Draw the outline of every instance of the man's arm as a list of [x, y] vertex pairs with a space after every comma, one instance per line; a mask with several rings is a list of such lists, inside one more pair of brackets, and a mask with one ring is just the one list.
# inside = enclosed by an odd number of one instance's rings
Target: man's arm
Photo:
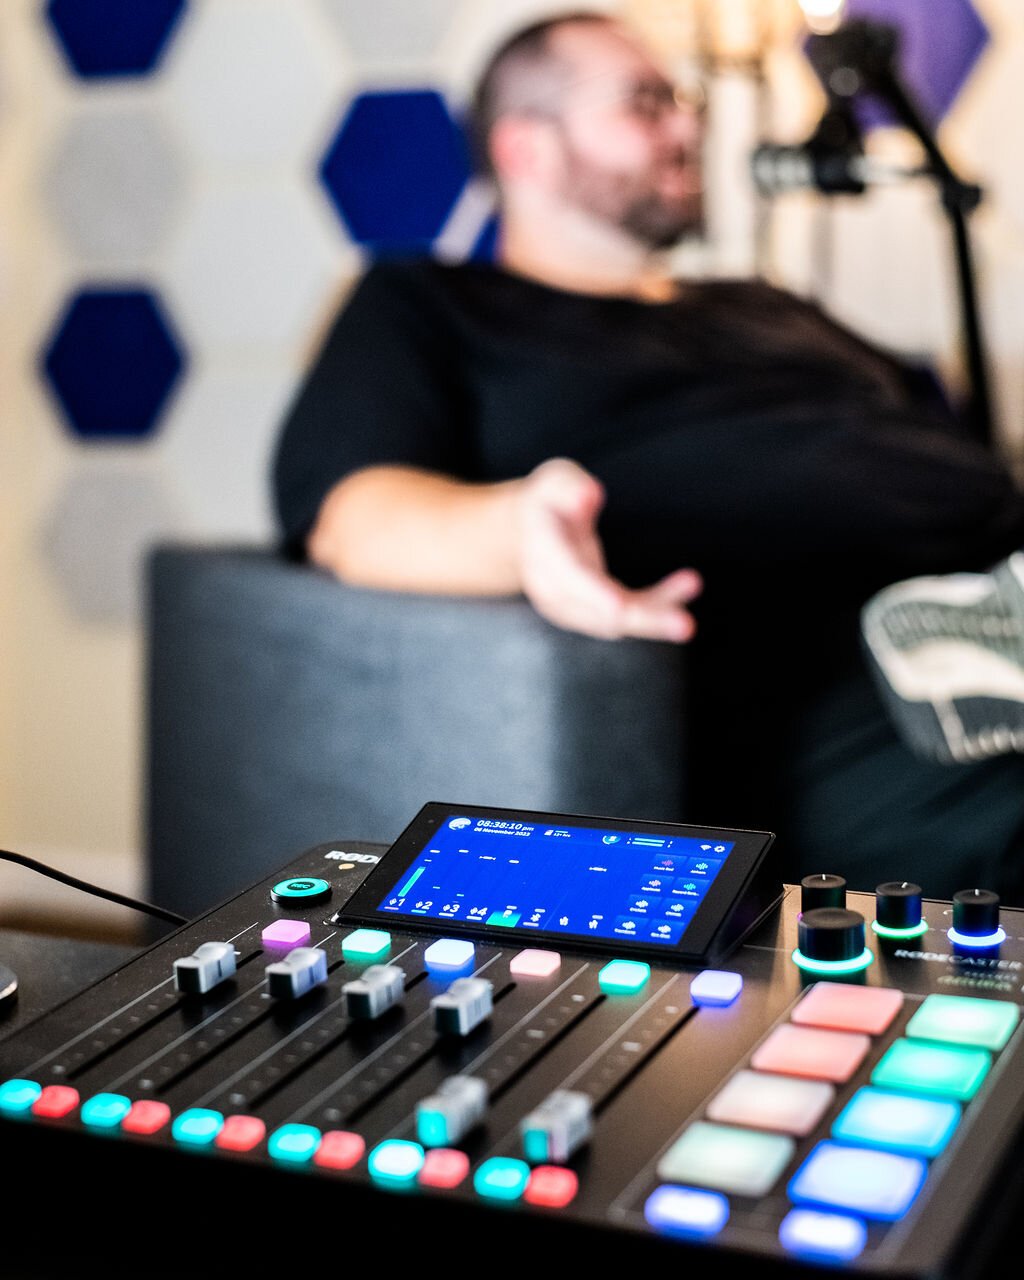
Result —
[[352, 585], [441, 594], [493, 596], [523, 593], [552, 624], [602, 638], [639, 637], [683, 643], [691, 638], [696, 626], [686, 607], [701, 591], [700, 577], [692, 570], [681, 570], [642, 590], [629, 589], [608, 574], [596, 524], [605, 496], [600, 482], [576, 463], [556, 457], [521, 479], [491, 484], [468, 483], [435, 472], [399, 465], [365, 467], [344, 477], [327, 494], [306, 544], [310, 559]]

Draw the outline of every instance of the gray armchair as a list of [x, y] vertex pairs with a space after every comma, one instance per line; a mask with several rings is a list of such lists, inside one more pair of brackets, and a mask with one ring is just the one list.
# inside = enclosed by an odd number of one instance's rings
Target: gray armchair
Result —
[[268, 549], [169, 545], [154, 550], [147, 566], [146, 850], [149, 892], [156, 902], [193, 916], [272, 871], [309, 845], [335, 838], [391, 842], [425, 801], [436, 800], [668, 820], [683, 818], [683, 652], [674, 646], [642, 641], [605, 642], [557, 630], [519, 599], [481, 600], [397, 594], [349, 588], [314, 568], [289, 563]]

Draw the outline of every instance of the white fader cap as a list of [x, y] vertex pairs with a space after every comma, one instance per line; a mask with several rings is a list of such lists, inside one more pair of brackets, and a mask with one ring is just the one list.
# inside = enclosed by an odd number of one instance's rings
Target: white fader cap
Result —
[[236, 973], [236, 960], [234, 948], [230, 943], [211, 941], [200, 945], [192, 955], [176, 960], [173, 967], [177, 990], [185, 994], [204, 994]]
[[269, 991], [272, 996], [283, 999], [297, 999], [313, 988], [327, 981], [327, 954], [321, 948], [299, 947], [294, 949], [282, 960], [268, 965], [265, 970]]

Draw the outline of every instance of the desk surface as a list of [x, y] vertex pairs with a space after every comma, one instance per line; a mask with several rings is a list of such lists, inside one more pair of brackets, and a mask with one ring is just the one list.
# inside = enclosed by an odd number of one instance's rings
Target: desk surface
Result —
[[17, 996], [0, 1006], [0, 1039], [4, 1038], [36, 1017], [114, 970], [138, 953], [139, 948], [122, 944], [113, 944], [62, 938], [0, 929], [0, 963], [13, 970], [18, 979]]

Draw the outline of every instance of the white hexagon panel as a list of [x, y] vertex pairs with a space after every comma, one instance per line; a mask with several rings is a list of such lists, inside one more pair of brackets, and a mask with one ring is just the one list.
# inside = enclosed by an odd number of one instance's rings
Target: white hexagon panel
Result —
[[211, 368], [200, 372], [188, 382], [160, 445], [161, 454], [173, 474], [177, 492], [186, 511], [190, 531], [204, 537], [245, 540], [270, 540], [275, 530], [270, 487], [272, 457], [284, 415], [300, 376], [294, 369], [277, 365], [255, 368]]
[[338, 50], [325, 42], [302, 5], [274, 0], [218, 0], [198, 7], [177, 44], [168, 77], [169, 97], [197, 155], [210, 163], [249, 166], [286, 162], [309, 152], [325, 126], [326, 117], [335, 106], [344, 68]]
[[427, 61], [433, 56], [453, 24], [462, 5], [461, 0], [388, 0], [387, 5], [376, 5], [366, 0], [320, 0], [324, 10], [337, 27], [345, 43], [362, 68], [383, 68], [393, 64], [406, 64], [416, 60]]
[[64, 485], [44, 521], [41, 532], [41, 551], [56, 581], [68, 611], [85, 622], [127, 624], [138, 620], [141, 610], [145, 555], [154, 543], [174, 535], [182, 526], [182, 516], [158, 471], [148, 461], [138, 457], [128, 460], [95, 457], [81, 460]]
[[162, 246], [180, 209], [185, 179], [181, 155], [163, 120], [145, 107], [112, 108], [85, 109], [68, 121], [41, 174], [44, 200], [70, 251], [100, 264], [137, 265]]
[[307, 334], [338, 277], [345, 254], [343, 243], [314, 202], [314, 191], [282, 182], [272, 185], [245, 184], [208, 188], [198, 199], [183, 226], [167, 264], [167, 288], [186, 334], [200, 345], [291, 347]]

